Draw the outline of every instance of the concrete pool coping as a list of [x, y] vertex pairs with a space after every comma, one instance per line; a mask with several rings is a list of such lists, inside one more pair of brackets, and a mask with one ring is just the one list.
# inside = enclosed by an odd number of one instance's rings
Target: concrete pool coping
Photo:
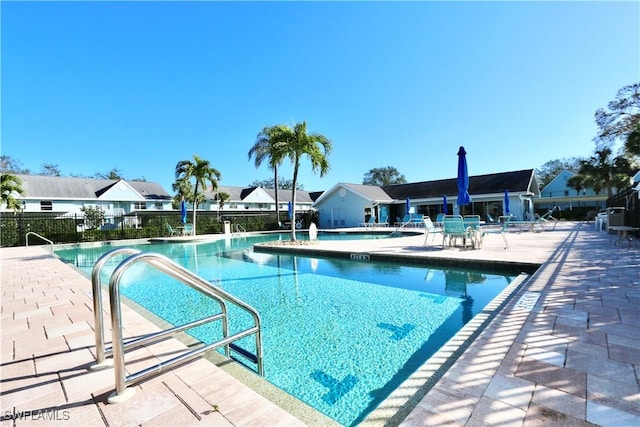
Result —
[[[502, 249], [500, 236], [486, 239], [482, 249], [473, 251], [422, 246], [424, 237], [334, 242], [331, 250], [440, 258], [459, 258], [464, 260], [533, 263], [541, 266], [424, 396], [413, 400], [414, 408], [404, 408], [407, 416], [401, 420], [390, 418], [386, 412], [372, 413], [365, 423], [373, 425], [536, 425], [558, 423], [580, 425], [638, 425], [640, 419], [638, 378], [640, 322], [640, 254], [637, 248], [613, 246], [614, 236], [594, 231], [592, 223], [560, 223], [555, 231], [508, 233], [510, 250]], [[29, 410], [68, 411], [71, 424], [98, 425], [278, 425], [301, 425], [300, 421], [212, 369], [211, 364], [201, 359], [139, 386], [133, 402], [106, 406], [101, 399], [113, 388], [113, 377], [107, 373], [88, 373], [83, 367], [92, 360], [92, 340], [89, 280], [48, 254], [45, 247], [2, 248], [2, 400], [3, 422], [13, 422], [9, 414]], [[539, 299], [528, 311], [516, 306], [526, 292], [539, 293]], [[421, 382], [419, 377], [400, 392], [417, 397], [415, 386]], [[39, 421], [37, 425], [64, 425], [64, 420]], [[391, 408], [397, 413], [403, 406], [390, 401]], [[139, 325], [148, 321], [129, 313]], [[144, 351], [145, 357], [161, 357]]]

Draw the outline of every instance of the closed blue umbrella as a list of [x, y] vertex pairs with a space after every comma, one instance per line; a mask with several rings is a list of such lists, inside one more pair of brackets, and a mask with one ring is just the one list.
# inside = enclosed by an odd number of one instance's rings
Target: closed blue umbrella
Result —
[[471, 199], [468, 191], [469, 189], [469, 180], [466, 157], [466, 152], [463, 146], [460, 146], [459, 150], [457, 154], [459, 158], [458, 161], [458, 174], [457, 178], [458, 192], [457, 202], [458, 206], [462, 206], [467, 205], [471, 203]]
[[292, 218], [292, 214], [293, 210], [292, 202], [290, 200], [288, 203], [288, 209], [287, 218], [290, 219]]
[[509, 195], [508, 190], [505, 190], [504, 197], [504, 212], [505, 216], [508, 216], [510, 214], [509, 201]]
[[410, 198], [408, 197], [407, 196], [405, 206], [406, 210], [406, 214], [409, 214], [410, 212]]
[[448, 214], [448, 203], [446, 194], [442, 196], [444, 197], [443, 198], [442, 213], [446, 214], [444, 215]]
[[187, 221], [187, 213], [186, 204], [184, 200], [182, 200], [181, 205], [181, 221], [184, 225]]

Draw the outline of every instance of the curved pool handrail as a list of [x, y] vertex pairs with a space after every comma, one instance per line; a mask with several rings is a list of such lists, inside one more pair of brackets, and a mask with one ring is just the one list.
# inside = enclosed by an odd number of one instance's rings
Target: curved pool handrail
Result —
[[51, 245], [51, 251], [53, 254], [54, 250], [54, 242], [35, 232], [31, 231], [25, 234], [25, 246], [28, 247], [29, 245], [29, 238], [28, 240], [29, 235], [34, 235], [45, 241]]
[[[253, 307], [200, 277], [163, 255], [155, 253], [138, 253], [129, 257], [120, 263], [112, 273], [109, 283], [109, 292], [112, 330], [113, 356], [116, 390], [107, 400], [112, 403], [126, 399], [130, 393], [127, 393], [127, 386], [139, 382], [194, 359], [204, 352], [225, 346], [225, 355], [229, 356], [229, 347], [233, 342], [250, 335], [255, 334], [256, 344], [256, 352], [254, 361], [257, 367], [258, 374], [264, 375], [262, 350], [261, 321], [257, 310]], [[123, 342], [122, 327], [121, 301], [119, 287], [123, 275], [130, 267], [139, 262], [145, 262], [193, 289], [219, 302], [221, 306], [221, 313], [213, 316], [146, 336], [126, 343]], [[169, 360], [126, 376], [125, 369], [124, 353], [126, 349], [156, 340], [162, 337], [215, 320], [222, 320], [223, 339], [181, 354]], [[229, 336], [226, 302], [232, 303], [249, 313], [254, 318], [253, 326]]]
[[132, 248], [123, 247], [114, 249], [102, 255], [95, 263], [91, 275], [94, 317], [94, 328], [96, 347], [96, 358], [97, 364], [91, 368], [95, 369], [99, 369], [112, 366], [106, 362], [106, 356], [112, 352], [111, 348], [108, 352], [105, 348], [103, 307], [101, 287], [101, 282], [100, 278], [102, 269], [107, 262], [116, 256], [121, 255], [131, 255], [142, 252]]

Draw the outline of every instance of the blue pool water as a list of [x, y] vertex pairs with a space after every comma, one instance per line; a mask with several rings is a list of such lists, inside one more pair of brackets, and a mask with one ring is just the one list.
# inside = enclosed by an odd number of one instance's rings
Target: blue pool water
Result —
[[[342, 259], [256, 253], [250, 248], [255, 242], [289, 238], [284, 234], [205, 243], [135, 245], [139, 250], [164, 254], [211, 282], [250, 304], [258, 310], [262, 319], [265, 379], [345, 425], [352, 425], [360, 421], [501, 291], [511, 282], [512, 276], [469, 270], [443, 270], [414, 265], [407, 266], [393, 263], [368, 263]], [[126, 272], [121, 285], [122, 293], [170, 323], [179, 325], [218, 311], [209, 299], [140, 263]], [[95, 260], [113, 246], [102, 246], [93, 248], [56, 250], [58, 255], [79, 267], [89, 274]], [[220, 337], [221, 331], [218, 323], [192, 329], [190, 334], [204, 342], [210, 342]], [[230, 333], [245, 327], [251, 320], [247, 314], [231, 312]], [[253, 337], [239, 342], [242, 347], [253, 350]], [[105, 283], [116, 264], [106, 270]]]

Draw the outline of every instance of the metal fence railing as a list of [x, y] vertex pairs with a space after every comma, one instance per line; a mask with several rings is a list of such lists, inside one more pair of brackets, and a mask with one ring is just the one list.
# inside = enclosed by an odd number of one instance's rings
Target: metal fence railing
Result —
[[615, 207], [624, 208], [624, 225], [627, 225], [635, 227], [640, 227], [640, 207], [639, 192], [632, 187], [620, 192], [607, 200], [607, 207]]
[[[169, 235], [167, 224], [175, 227], [181, 223], [181, 212], [145, 212], [134, 215], [106, 216], [98, 221], [91, 221], [81, 215], [63, 215], [56, 213], [5, 212], [0, 214], [0, 243], [2, 247], [22, 246], [26, 245], [26, 235], [31, 232], [43, 236], [57, 244], [162, 237]], [[278, 229], [275, 213], [258, 213], [246, 212], [221, 215], [209, 212], [198, 212], [196, 219], [196, 234], [214, 234], [223, 232], [223, 221], [229, 221], [233, 224], [237, 224], [247, 231], [258, 231]]]

